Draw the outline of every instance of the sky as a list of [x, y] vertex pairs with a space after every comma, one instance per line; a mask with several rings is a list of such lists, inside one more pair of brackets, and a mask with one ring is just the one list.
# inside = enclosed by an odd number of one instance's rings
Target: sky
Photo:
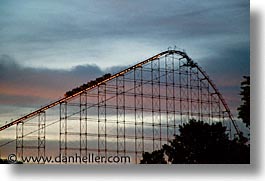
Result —
[[107, 72], [114, 72], [141, 61], [169, 48], [176, 46], [182, 49], [206, 71], [224, 96], [235, 117], [237, 114], [236, 109], [240, 104], [240, 84], [243, 75], [249, 75], [250, 73], [249, 1], [245, 0], [162, 0], [136, 0], [132, 1], [124, 0], [68, 0], [62, 1], [44, 0], [0, 0], [0, 123], [7, 122], [25, 112], [25, 108], [36, 108], [62, 96], [65, 91], [84, 83]]

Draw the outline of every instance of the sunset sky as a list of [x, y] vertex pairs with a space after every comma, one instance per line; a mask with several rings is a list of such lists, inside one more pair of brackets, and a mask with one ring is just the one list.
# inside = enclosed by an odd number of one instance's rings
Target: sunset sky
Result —
[[204, 0], [199, 2], [195, 0], [136, 0], [132, 1], [112, 0], [68, 0], [64, 1], [42, 0], [29, 0], [25, 1], [13, 0], [0, 0], [0, 126], [23, 113], [26, 109], [33, 109], [45, 104], [62, 96], [65, 91], [84, 83], [107, 72], [115, 72], [157, 54], [171, 46], [176, 46], [186, 50], [187, 54], [202, 66], [220, 90], [236, 117], [236, 108], [240, 103], [240, 83], [242, 76], [250, 74], [249, 1], [243, 0]]

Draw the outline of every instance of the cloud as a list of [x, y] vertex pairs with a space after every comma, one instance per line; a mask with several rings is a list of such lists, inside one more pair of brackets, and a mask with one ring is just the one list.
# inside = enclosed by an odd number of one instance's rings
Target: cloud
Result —
[[7, 104], [20, 105], [28, 105], [34, 103], [38, 103], [50, 100], [63, 96], [64, 92], [70, 89], [80, 85], [89, 81], [90, 80], [102, 75], [104, 72], [98, 66], [92, 65], [76, 66], [69, 70], [55, 70], [44, 68], [34, 68], [24, 67], [17, 63], [10, 56], [6, 55], [2, 55], [0, 58], [0, 97], [1, 103]]
[[234, 43], [231, 47], [221, 46], [220, 45], [219, 50], [212, 54], [207, 55], [200, 59], [196, 60], [206, 71], [210, 76], [212, 78], [215, 80], [216, 84], [221, 86], [223, 85], [232, 86], [236, 85], [236, 83], [240, 82], [242, 78], [242, 76], [251, 74], [250, 73], [250, 49], [249, 44], [244, 44]]
[[[42, 1], [29, 1], [25, 2], [7, 3], [1, 1], [0, 17], [0, 36], [1, 40], [0, 45], [0, 54], [8, 54], [14, 56], [24, 64], [37, 67], [40, 66], [49, 67], [56, 66], [69, 67], [86, 63], [102, 66], [120, 65], [126, 60], [130, 62], [136, 59], [136, 54], [140, 55], [158, 52], [167, 48], [175, 44], [188, 50], [194, 57], [199, 57], [203, 55], [205, 50], [209, 47], [215, 52], [219, 47], [215, 45], [226, 43], [227, 47], [232, 42], [248, 42], [249, 36], [249, 3], [243, 0], [239, 1], [214, 1], [205, 0], [199, 3], [195, 0], [181, 1], [177, 0], [173, 1], [168, 0], [164, 1], [152, 1], [148, 0], [142, 1], [75, 1], [71, 0], [66, 2]], [[118, 57], [120, 53], [124, 56], [122, 58]], [[20, 12], [15, 10], [20, 8]], [[127, 48], [131, 51], [123, 50]], [[48, 62], [46, 65], [42, 62]]]

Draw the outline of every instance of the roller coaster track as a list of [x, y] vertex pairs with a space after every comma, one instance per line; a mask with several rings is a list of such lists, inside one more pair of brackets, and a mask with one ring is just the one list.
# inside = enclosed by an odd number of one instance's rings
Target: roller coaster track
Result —
[[161, 56], [173, 54], [177, 54], [181, 56], [187, 60], [187, 66], [194, 67], [196, 67], [199, 71], [209, 83], [212, 87], [215, 92], [215, 93], [219, 98], [225, 109], [235, 129], [237, 134], [240, 134], [240, 131], [235, 121], [234, 120], [230, 110], [222, 95], [218, 90], [216, 86], [204, 70], [188, 56], [185, 52], [176, 50], [167, 50], [156, 55], [137, 64], [119, 72], [105, 79], [100, 82], [76, 93], [67, 97], [62, 98], [30, 113], [11, 122], [1, 127], [0, 126], [0, 131], [2, 131], [12, 126], [23, 122], [30, 118], [32, 118], [51, 108], [63, 103], [76, 97], [83, 93], [96, 87], [109, 81], [125, 74], [135, 69], [142, 67], [143, 65], [153, 61], [160, 58]]

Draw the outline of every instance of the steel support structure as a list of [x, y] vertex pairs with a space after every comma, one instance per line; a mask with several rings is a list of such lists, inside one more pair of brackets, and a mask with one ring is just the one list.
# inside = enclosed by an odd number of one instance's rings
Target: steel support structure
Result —
[[18, 123], [16, 127], [16, 154], [17, 158], [22, 158], [23, 156], [23, 144], [24, 146], [23, 142], [24, 128], [24, 122], [20, 122], [22, 123]]
[[[17, 160], [21, 161], [24, 156], [30, 156], [45, 157], [46, 145], [46, 113], [44, 112], [40, 112], [37, 117], [34, 118], [26, 122], [18, 123], [16, 127], [16, 152]], [[39, 164], [44, 162], [41, 160], [35, 163]]]
[[125, 105], [125, 85], [124, 76], [119, 76], [121, 77], [117, 77], [116, 82], [116, 136], [117, 134], [116, 143], [117, 148], [116, 146], [117, 155], [121, 155], [125, 156], [126, 154], [126, 139], [125, 134], [126, 136], [125, 130], [126, 132], [125, 116], [126, 112]]
[[63, 102], [65, 103], [61, 103], [59, 109], [59, 140], [59, 155], [62, 156], [67, 156], [67, 102]]
[[83, 92], [85, 93], [80, 94], [80, 116], [79, 114], [80, 118], [80, 133], [79, 131], [80, 137], [80, 147], [79, 145], [80, 152], [80, 156], [86, 156], [88, 155], [87, 148], [88, 148], [87, 141], [87, 131], [88, 133], [87, 125], [88, 127], [87, 122], [88, 111], [87, 106], [87, 92]]
[[[163, 145], [173, 138], [178, 132], [179, 125], [186, 123], [191, 119], [203, 121], [210, 123], [221, 122], [226, 126], [231, 138], [233, 134], [238, 133], [238, 129], [227, 105], [216, 87], [205, 72], [183, 52], [172, 50], [164, 52], [122, 71], [75, 95], [61, 99], [39, 110], [38, 114], [34, 112], [26, 117], [16, 120], [16, 152], [19, 157], [23, 156], [25, 149], [30, 147], [38, 150], [38, 156], [45, 155], [46, 139], [48, 135], [46, 123], [46, 111], [49, 111], [50, 107], [57, 106], [58, 108], [59, 146], [58, 151], [61, 156], [67, 156], [77, 152], [80, 156], [86, 156], [91, 153], [106, 157], [115, 155], [120, 156], [122, 155], [131, 157], [133, 162], [139, 163], [143, 152], [149, 152], [160, 149]], [[27, 132], [29, 126], [34, 123], [29, 117], [33, 116], [38, 117], [37, 128], [37, 147], [33, 146], [28, 146], [30, 132]], [[12, 123], [0, 128], [5, 129]]]

